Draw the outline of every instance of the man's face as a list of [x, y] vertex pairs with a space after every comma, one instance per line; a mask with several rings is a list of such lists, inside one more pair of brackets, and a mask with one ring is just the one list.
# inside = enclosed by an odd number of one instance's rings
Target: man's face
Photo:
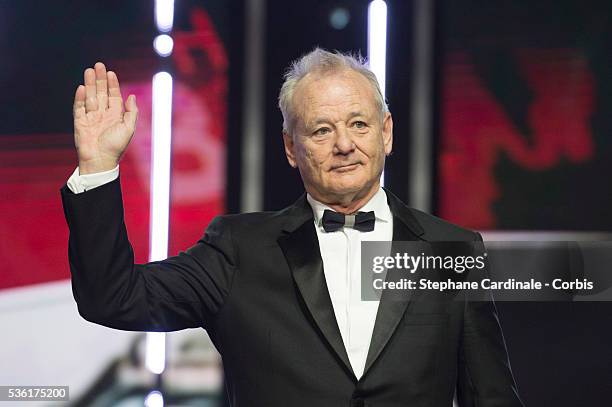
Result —
[[326, 203], [346, 200], [346, 198], [362, 197], [379, 188], [379, 180], [383, 169], [385, 156], [392, 151], [392, 116], [387, 112], [382, 118], [380, 109], [376, 103], [372, 86], [364, 76], [350, 69], [336, 73], [307, 75], [297, 84], [293, 97], [293, 107], [296, 116], [290, 134], [284, 133], [285, 153], [290, 164], [299, 169], [305, 188], [314, 198]]

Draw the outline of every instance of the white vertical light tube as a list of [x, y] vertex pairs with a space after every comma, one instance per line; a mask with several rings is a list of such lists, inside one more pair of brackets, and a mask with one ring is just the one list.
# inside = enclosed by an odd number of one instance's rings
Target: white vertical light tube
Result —
[[145, 364], [148, 370], [155, 374], [160, 374], [164, 371], [165, 367], [166, 336], [164, 332], [148, 332], [146, 339]]
[[145, 407], [162, 407], [164, 406], [164, 402], [162, 394], [158, 391], [152, 391], [146, 396], [144, 404]]
[[368, 58], [371, 70], [375, 73], [384, 97], [385, 93], [386, 67], [387, 13], [387, 6], [384, 0], [372, 0], [368, 7]]
[[[172, 76], [166, 72], [160, 72], [153, 76], [152, 85], [152, 122], [150, 198], [150, 230], [149, 261], [157, 261], [165, 259], [168, 253], [170, 196], [172, 105]], [[146, 338], [145, 365], [153, 374], [161, 374], [165, 368], [166, 346], [166, 335], [162, 332], [148, 332]], [[156, 28], [162, 33], [168, 33], [173, 29], [174, 7], [174, 0], [155, 0], [155, 8], [154, 13]], [[172, 51], [172, 39], [167, 35], [157, 36], [154, 47], [160, 56], [169, 56]], [[145, 401], [145, 406], [156, 407], [163, 407], [163, 396], [159, 391], [150, 392]], [[164, 41], [171, 46], [163, 47]]]
[[172, 30], [173, 26], [174, 8], [174, 0], [155, 0], [155, 22], [157, 27], [160, 32], [166, 33]]
[[411, 125], [410, 170], [409, 174], [410, 178], [409, 204], [413, 207], [427, 212], [431, 211], [431, 189], [434, 181], [431, 169], [432, 137], [432, 114], [433, 92], [432, 83], [434, 36], [434, 6], [431, 0], [414, 0], [413, 35], [413, 59], [411, 101]]
[[[170, 192], [171, 153], [172, 84], [172, 76], [166, 72], [160, 72], [153, 76], [152, 87], [152, 144], [150, 194], [150, 242], [149, 261], [156, 261], [167, 258], [168, 245]], [[145, 364], [150, 371], [156, 374], [161, 374], [165, 367], [165, 332], [151, 332], [147, 334]]]
[[[386, 84], [386, 70], [387, 26], [387, 6], [385, 1], [381, 0], [374, 0], [369, 3], [368, 10], [368, 57], [370, 68], [376, 76], [384, 99], [386, 94], [385, 88]], [[381, 177], [381, 184], [384, 185], [384, 171]]]
[[160, 72], [154, 75], [152, 85], [152, 138], [151, 177], [150, 184], [151, 188], [150, 203], [150, 244], [149, 261], [155, 261], [167, 258], [169, 220], [170, 167], [171, 157], [171, 127], [172, 105], [172, 76], [166, 72]]
[[170, 56], [172, 52], [174, 44], [172, 37], [166, 34], [160, 34], [154, 39], [153, 46], [158, 55], [164, 57]]
[[241, 201], [240, 206], [242, 212], [251, 212], [263, 210], [264, 168], [265, 151], [263, 147], [265, 143], [263, 118], [265, 67], [265, 40], [264, 36], [265, 28], [265, 20], [266, 0], [247, 0], [245, 4], [246, 10], [245, 17], [246, 21], [245, 38], [244, 98], [243, 103], [243, 143], [241, 155], [242, 160]]

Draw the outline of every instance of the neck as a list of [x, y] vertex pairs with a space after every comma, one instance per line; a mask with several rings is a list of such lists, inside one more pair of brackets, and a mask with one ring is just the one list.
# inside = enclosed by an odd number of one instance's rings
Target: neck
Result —
[[367, 204], [378, 191], [380, 188], [380, 183], [376, 182], [371, 188], [349, 194], [334, 196], [320, 196], [309, 191], [308, 192], [314, 199], [328, 206], [335, 211], [344, 214], [354, 214]]

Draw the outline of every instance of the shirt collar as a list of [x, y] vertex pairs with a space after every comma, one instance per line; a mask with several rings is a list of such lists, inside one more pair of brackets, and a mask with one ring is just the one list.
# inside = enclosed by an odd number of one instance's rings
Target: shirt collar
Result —
[[[377, 221], [387, 222], [391, 222], [392, 216], [387, 200], [386, 192], [381, 188], [380, 188], [371, 199], [362, 207], [357, 211], [365, 212], [374, 211], [375, 215]], [[323, 214], [326, 209], [333, 210], [332, 208], [314, 199], [311, 195], [307, 193], [307, 199], [313, 211], [314, 218], [316, 226], [321, 226]]]

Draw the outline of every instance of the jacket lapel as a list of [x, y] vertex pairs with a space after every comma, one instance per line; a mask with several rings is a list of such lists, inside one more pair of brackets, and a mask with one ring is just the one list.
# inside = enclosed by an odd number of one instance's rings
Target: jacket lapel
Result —
[[304, 195], [292, 207], [288, 208], [288, 221], [283, 235], [278, 240], [278, 244], [283, 252], [291, 271], [293, 278], [303, 300], [315, 323], [326, 340], [349, 373], [356, 380], [337, 323], [325, 278], [318, 240], [313, 219], [312, 211]]
[[[381, 297], [375, 323], [370, 346], [367, 357], [363, 376], [365, 376], [368, 370], [377, 359], [395, 331], [412, 297], [412, 290], [408, 290], [402, 291], [400, 296], [390, 290], [384, 290]], [[408, 207], [389, 191], [385, 189], [388, 198], [388, 202], [393, 216], [393, 233], [392, 256], [399, 250], [395, 242], [407, 241], [424, 240], [422, 237], [424, 231]], [[393, 268], [387, 276], [387, 280], [399, 280], [401, 271]]]
[[[283, 211], [287, 218], [283, 233], [278, 239], [278, 243], [286, 259], [297, 287], [304, 302], [315, 323], [349, 374], [356, 380], [337, 323], [325, 278], [318, 240], [313, 220], [313, 214], [304, 194], [295, 204]], [[406, 291], [402, 297], [398, 298], [391, 291], [387, 290], [382, 293], [377, 314], [371, 342], [367, 357], [363, 377], [377, 359], [396, 329], [411, 299], [411, 291]], [[385, 189], [393, 218], [393, 242], [423, 240], [424, 231], [408, 207], [389, 191]], [[396, 253], [399, 248], [393, 243], [391, 252]], [[394, 278], [392, 274], [386, 278]]]

